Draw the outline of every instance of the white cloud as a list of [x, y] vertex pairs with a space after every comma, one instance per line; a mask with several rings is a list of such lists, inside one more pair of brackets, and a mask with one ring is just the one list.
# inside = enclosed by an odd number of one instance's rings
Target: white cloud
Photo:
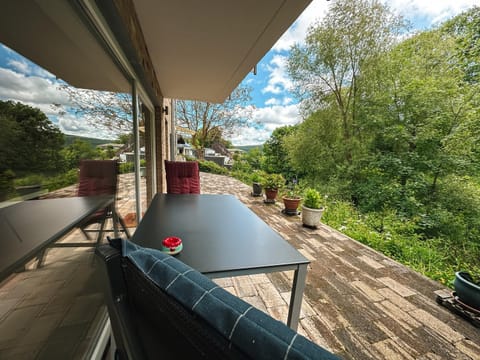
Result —
[[231, 136], [229, 139], [234, 146], [253, 145], [259, 145], [264, 143], [270, 136], [271, 132], [265, 129], [259, 129], [252, 126], [248, 127], [242, 128], [240, 132]]
[[43, 104], [51, 104], [55, 103], [66, 104], [68, 103], [68, 97], [58, 89], [58, 84], [54, 83], [50, 79], [37, 76], [27, 76], [9, 69], [0, 68], [0, 99], [19, 101], [23, 103], [36, 104], [39, 106]]
[[[480, 5], [478, 0], [383, 0], [383, 3], [387, 4], [393, 11], [412, 21], [416, 18], [425, 18], [426, 23], [435, 25], [458, 14], [463, 11], [475, 5]], [[289, 50], [294, 43], [303, 43], [308, 30], [309, 26], [322, 19], [327, 13], [330, 2], [323, 0], [313, 0], [295, 22], [284, 34], [271, 49], [275, 51], [282, 51]]]
[[262, 93], [266, 93], [279, 94], [283, 93], [291, 88], [292, 84], [291, 80], [288, 76], [286, 67], [287, 65], [287, 56], [277, 54], [273, 56], [272, 60], [270, 62], [267, 66], [267, 70], [269, 73], [267, 86], [262, 89]]
[[[0, 100], [10, 100], [22, 103], [29, 106], [40, 109], [53, 123], [57, 124], [62, 132], [75, 135], [102, 138], [111, 138], [115, 135], [110, 131], [91, 126], [85, 119], [80, 119], [71, 114], [64, 114], [60, 115], [57, 109], [52, 106], [54, 103], [69, 106], [70, 102], [68, 97], [65, 93], [58, 89], [58, 84], [50, 79], [34, 75], [30, 76], [8, 69], [0, 68]], [[10, 62], [9, 64], [17, 70], [29, 73], [40, 73], [45, 70], [39, 69], [29, 68], [27, 63], [21, 62]]]
[[271, 98], [265, 101], [265, 105], [279, 105], [280, 103], [280, 101], [276, 98]]
[[393, 11], [398, 13], [409, 19], [413, 20], [416, 18], [425, 17], [429, 23], [434, 25], [446, 20], [475, 5], [480, 5], [478, 0], [434, 0], [436, 1], [428, 0], [383, 0]]
[[114, 139], [118, 138], [117, 134], [106, 128], [101, 128], [97, 126], [99, 125], [94, 126], [90, 123], [84, 118], [79, 118], [72, 114], [67, 113], [60, 116], [56, 117], [55, 122], [63, 133], [71, 135], [99, 138], [100, 139]]
[[8, 60], [8, 65], [12, 68], [21, 73], [26, 74], [30, 73], [30, 67], [28, 63], [26, 61], [10, 60], [9, 62]]
[[291, 105], [283, 106], [277, 105], [261, 108], [255, 109], [253, 116], [254, 121], [258, 123], [263, 124], [265, 128], [272, 130], [280, 126], [290, 125], [298, 123], [300, 120], [299, 110], [297, 104], [293, 104]]
[[283, 51], [288, 50], [296, 43], [303, 43], [309, 27], [316, 21], [324, 17], [327, 11], [330, 2], [323, 0], [313, 0], [309, 6], [304, 11], [295, 22], [276, 43], [273, 48], [274, 51]]
[[270, 136], [273, 130], [281, 126], [292, 125], [299, 123], [301, 119], [299, 113], [298, 104], [291, 104], [286, 106], [277, 105], [260, 108], [255, 109], [253, 115], [253, 122], [251, 126], [240, 129], [237, 133], [230, 137], [229, 139], [235, 146], [244, 145], [256, 145], [264, 143]]

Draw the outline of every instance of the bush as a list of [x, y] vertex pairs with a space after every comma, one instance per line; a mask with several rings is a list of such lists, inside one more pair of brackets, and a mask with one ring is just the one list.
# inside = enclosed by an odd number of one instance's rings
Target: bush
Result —
[[132, 162], [123, 162], [125, 163], [120, 163], [119, 167], [119, 171], [121, 175], [122, 174], [134, 172], [134, 163]]
[[15, 179], [14, 182], [15, 187], [21, 186], [25, 186], [41, 184], [43, 185], [46, 179], [46, 177], [40, 174], [30, 174], [32, 175], [25, 176], [21, 178]]
[[226, 168], [222, 167], [214, 162], [213, 161], [199, 160], [198, 162], [200, 171], [210, 173], [224, 175], [229, 175], [229, 171]]
[[320, 194], [316, 189], [312, 188], [308, 188], [305, 190], [303, 204], [306, 207], [313, 209], [319, 209], [323, 207], [323, 202]]
[[68, 172], [44, 179], [43, 184], [42, 182], [44, 188], [50, 191], [56, 190], [65, 187], [78, 183], [78, 179], [79, 173], [77, 169], [72, 169], [68, 171]]
[[279, 189], [285, 184], [285, 180], [281, 174], [277, 174], [273, 173], [275, 174], [267, 174], [263, 177], [262, 186], [265, 189]]
[[229, 175], [238, 180], [239, 180], [245, 184], [250, 185], [251, 185], [251, 174], [246, 172], [236, 170], [232, 170]]

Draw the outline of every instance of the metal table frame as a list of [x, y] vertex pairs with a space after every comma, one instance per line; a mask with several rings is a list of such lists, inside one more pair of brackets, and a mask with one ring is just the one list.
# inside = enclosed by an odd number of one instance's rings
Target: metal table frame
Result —
[[[33, 258], [38, 257], [41, 266], [41, 256], [48, 247], [77, 227], [90, 216], [100, 209], [114, 206], [114, 196], [93, 196], [91, 197], [77, 197], [35, 200], [21, 202], [0, 209], [0, 243], [2, 247], [0, 254], [0, 282]], [[116, 221], [114, 221], [114, 231], [118, 234]], [[113, 216], [117, 217], [116, 212], [113, 208]]]

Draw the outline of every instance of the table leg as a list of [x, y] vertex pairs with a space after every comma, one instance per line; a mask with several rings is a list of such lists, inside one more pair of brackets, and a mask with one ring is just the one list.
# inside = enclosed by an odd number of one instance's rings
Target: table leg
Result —
[[115, 205], [113, 205], [112, 208], [112, 218], [114, 233], [114, 237], [117, 238], [118, 238], [119, 234], [118, 228], [119, 216], [117, 212], [116, 211]]
[[294, 330], [297, 331], [300, 313], [301, 309], [302, 299], [305, 286], [307, 269], [308, 264], [300, 264], [294, 274], [292, 289], [291, 294], [287, 325]]

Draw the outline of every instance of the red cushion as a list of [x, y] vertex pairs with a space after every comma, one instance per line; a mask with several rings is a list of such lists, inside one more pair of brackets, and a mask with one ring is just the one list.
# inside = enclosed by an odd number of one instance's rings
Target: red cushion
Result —
[[165, 164], [167, 185], [167, 193], [172, 194], [200, 194], [200, 182], [198, 162], [195, 161], [179, 162], [165, 160]]
[[116, 195], [117, 183], [118, 163], [114, 160], [82, 160], [80, 163], [80, 172], [79, 179], [78, 196], [109, 195]]

